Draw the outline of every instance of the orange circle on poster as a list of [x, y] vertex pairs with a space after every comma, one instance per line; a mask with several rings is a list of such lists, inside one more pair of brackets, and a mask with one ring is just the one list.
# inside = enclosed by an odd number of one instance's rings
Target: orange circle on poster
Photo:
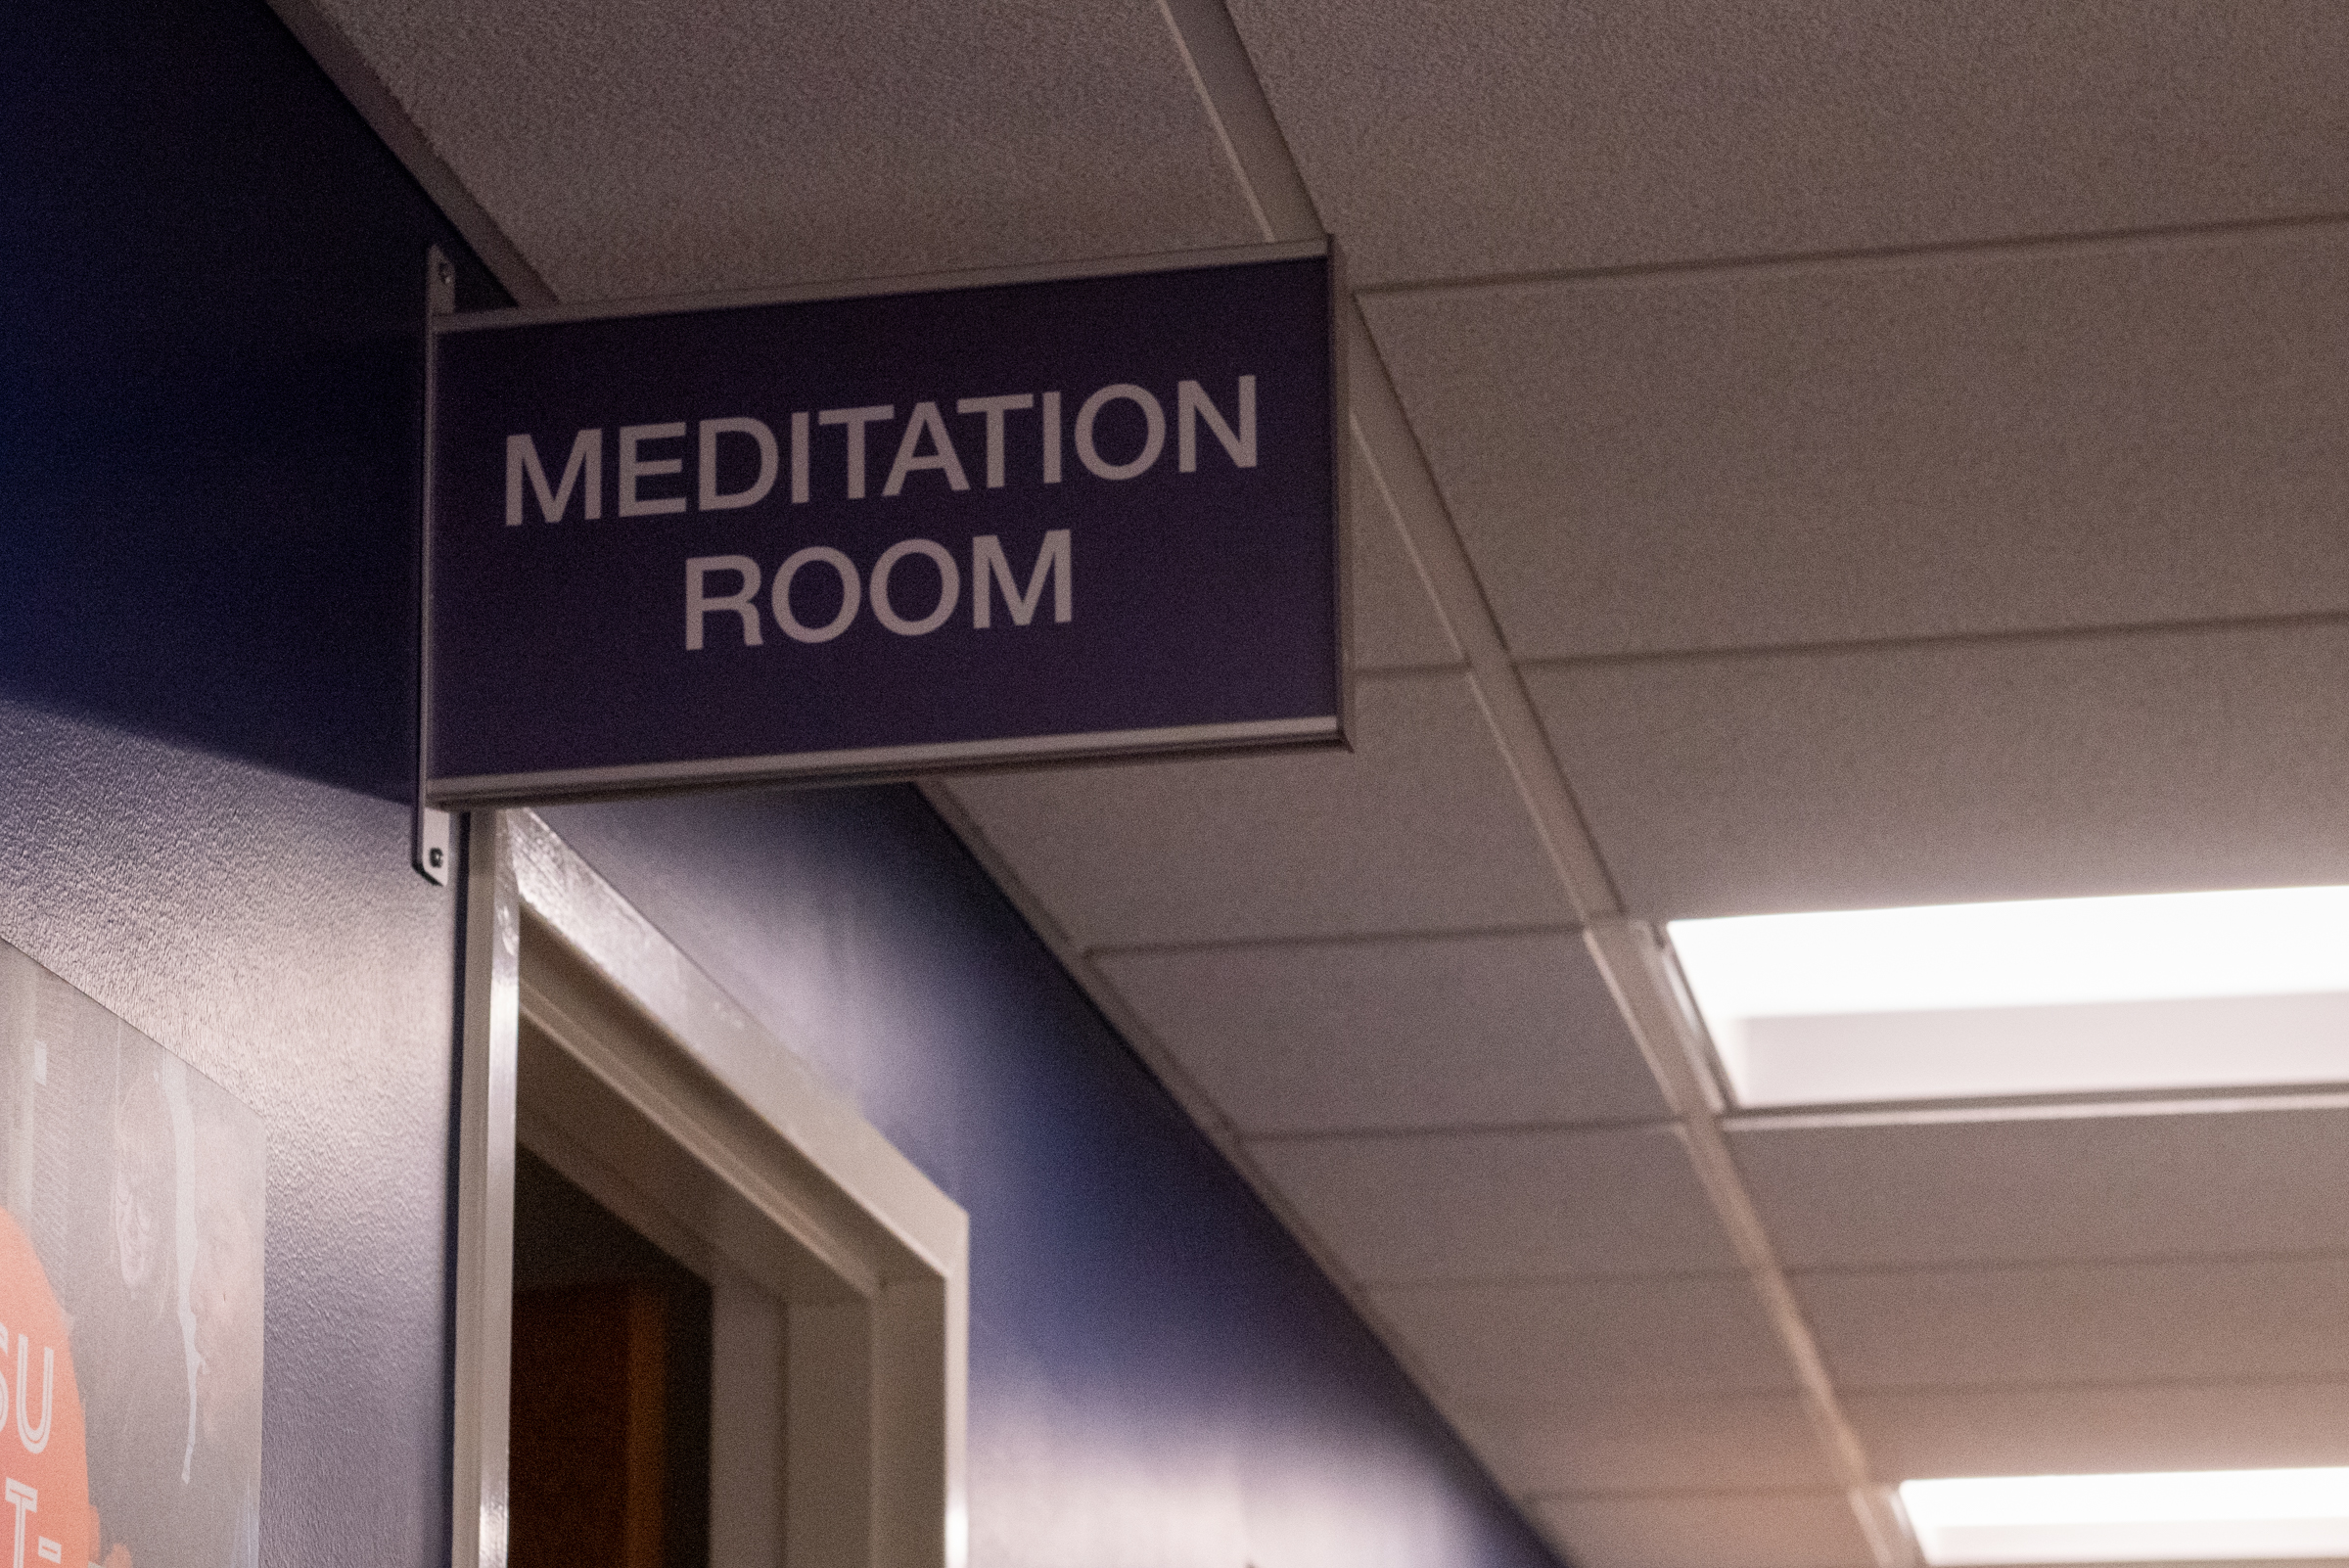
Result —
[[31, 1242], [13, 1216], [0, 1210], [0, 1568], [87, 1567], [93, 1540], [83, 1415], [65, 1320]]

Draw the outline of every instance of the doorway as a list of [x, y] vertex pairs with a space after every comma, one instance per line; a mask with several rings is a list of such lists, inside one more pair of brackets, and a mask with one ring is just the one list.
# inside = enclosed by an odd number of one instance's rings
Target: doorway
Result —
[[509, 1456], [509, 1568], [701, 1568], [709, 1562], [712, 1292], [708, 1283], [525, 1147], [516, 1151]]
[[468, 820], [466, 1034], [460, 1102], [454, 1562], [465, 1568], [960, 1568], [965, 1551], [962, 1487], [968, 1226], [965, 1214], [528, 812], [495, 812]]

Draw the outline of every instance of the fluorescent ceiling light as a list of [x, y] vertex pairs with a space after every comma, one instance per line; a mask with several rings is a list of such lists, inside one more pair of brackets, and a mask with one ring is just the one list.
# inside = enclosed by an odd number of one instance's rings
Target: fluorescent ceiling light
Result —
[[2349, 1467], [2211, 1472], [1912, 1480], [1898, 1489], [1926, 1562], [1934, 1568], [1969, 1568], [1973, 1565], [2148, 1562], [2349, 1557]]
[[1738, 1102], [1747, 1107], [2349, 1082], [2349, 888], [2333, 887], [1973, 904], [1676, 921], [1668, 932]]

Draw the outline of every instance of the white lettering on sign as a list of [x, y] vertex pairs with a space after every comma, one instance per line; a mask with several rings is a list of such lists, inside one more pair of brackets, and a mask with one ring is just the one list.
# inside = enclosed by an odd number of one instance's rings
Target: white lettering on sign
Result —
[[[940, 415], [939, 405], [934, 401], [917, 402], [907, 424], [883, 493], [885, 497], [899, 495], [909, 473], [936, 470], [944, 473], [952, 491], [969, 490], [969, 483]], [[927, 433], [933, 444], [930, 454], [917, 453], [917, 439]]]
[[619, 515], [623, 517], [678, 513], [687, 510], [687, 500], [682, 496], [648, 498], [639, 496], [638, 484], [641, 478], [681, 474], [683, 458], [645, 458], [638, 455], [641, 443], [680, 438], [687, 433], [683, 422], [622, 427], [619, 433]]
[[1073, 619], [1073, 599], [1070, 530], [1047, 530], [1026, 592], [1018, 591], [1012, 570], [997, 535], [980, 535], [973, 539], [973, 626], [978, 629], [991, 628], [990, 587], [999, 586], [1014, 625], [1029, 626], [1039, 604], [1048, 574], [1054, 589], [1054, 622], [1062, 624]]
[[956, 402], [956, 412], [964, 415], [979, 414], [985, 417], [986, 482], [988, 488], [1003, 488], [1005, 484], [1005, 420], [1008, 412], [1029, 410], [1035, 407], [1036, 397], [1028, 392], [978, 397], [963, 397]]
[[[760, 646], [761, 631], [755, 602], [761, 580], [760, 567], [749, 557], [738, 554], [693, 558], [686, 562], [686, 648], [696, 652], [704, 647], [707, 616], [714, 612], [731, 612], [739, 616], [746, 646]], [[739, 577], [739, 586], [734, 593], [714, 595], [709, 590], [709, 575], [714, 572], [732, 572]]]
[[[773, 432], [761, 421], [746, 416], [705, 420], [699, 424], [698, 509], [704, 511], [744, 508], [755, 504], [770, 493], [777, 477], [779, 454]], [[718, 487], [718, 438], [721, 435], [749, 436], [757, 445], [760, 463], [758, 478], [747, 489], [723, 493]], [[803, 483], [798, 470], [805, 463], [795, 450], [795, 486]]]
[[817, 415], [820, 426], [846, 426], [847, 496], [851, 499], [863, 499], [866, 493], [866, 425], [895, 419], [894, 405], [872, 405], [852, 408], [823, 410]]
[[[756, 416], [733, 416], [622, 426], [617, 429], [614, 481], [619, 518], [744, 509], [765, 501], [776, 490], [785, 463], [775, 426]], [[1020, 442], [1036, 441], [1041, 484], [1063, 484], [1065, 447], [1073, 442], [1081, 469], [1102, 482], [1125, 483], [1151, 474], [1164, 454], [1169, 435], [1167, 405], [1160, 393], [1137, 384], [1118, 383], [1098, 388], [1080, 401], [1073, 421], [1065, 421], [1062, 391], [1000, 393], [953, 399], [955, 415], [978, 417], [985, 488], [1001, 489], [1012, 484], [1013, 414], [1036, 413], [1035, 426], [1019, 421]], [[869, 498], [874, 457], [870, 429], [896, 423], [898, 404], [879, 404], [788, 413], [788, 503], [803, 506], [816, 498], [820, 466], [827, 494], [857, 502]], [[558, 479], [551, 484], [536, 435], [522, 432], [506, 436], [504, 518], [510, 528], [529, 522], [533, 499], [538, 522], [557, 523], [570, 518], [576, 496], [583, 520], [604, 518], [604, 429], [575, 433]], [[1174, 394], [1175, 470], [1186, 475], [1200, 472], [1201, 425], [1235, 471], [1260, 467], [1258, 377], [1238, 376], [1225, 405], [1197, 379], [1178, 380]], [[944, 484], [912, 484], [913, 493], [962, 493], [974, 486], [940, 398], [912, 402], [879, 491], [882, 499], [901, 497], [917, 476], [936, 473]], [[647, 493], [686, 478], [687, 454], [661, 455], [661, 443], [682, 440], [691, 433], [693, 475], [680, 493]], [[813, 432], [841, 428], [844, 438], [817, 460]], [[756, 477], [742, 483], [755, 453]]]
[[1251, 468], [1257, 466], [1256, 379], [1251, 375], [1238, 378], [1237, 413], [1240, 426], [1237, 433], [1223, 419], [1198, 381], [1184, 380], [1178, 384], [1178, 472], [1193, 473], [1197, 466], [1196, 423], [1202, 416], [1236, 467]]
[[[1148, 471], [1162, 452], [1166, 431], [1163, 407], [1149, 391], [1131, 384], [1118, 384], [1097, 390], [1080, 408], [1073, 430], [1080, 462], [1096, 477], [1111, 481], [1130, 480]], [[1095, 445], [1095, 422], [1100, 412], [1112, 401], [1129, 401], [1141, 411], [1145, 425], [1144, 440], [1137, 454], [1126, 463], [1111, 463], [1102, 458]]]
[[523, 484], [526, 471], [539, 504], [542, 518], [548, 522], [562, 521], [576, 484], [584, 484], [584, 517], [594, 521], [602, 516], [602, 430], [580, 430], [574, 442], [558, 487], [550, 487], [532, 438], [526, 433], [507, 437], [506, 494], [505, 520], [509, 527], [523, 524]]
[[[871, 571], [869, 596], [874, 615], [889, 631], [905, 636], [922, 635], [937, 629], [950, 617], [960, 595], [960, 571], [952, 555], [934, 541], [922, 538], [903, 540], [883, 552]], [[930, 612], [918, 619], [901, 616], [893, 605], [889, 586], [894, 570], [907, 555], [919, 554], [935, 564], [941, 579], [938, 601]]]
[[[805, 643], [822, 643], [841, 635], [855, 619], [861, 604], [858, 571], [845, 554], [830, 547], [816, 546], [803, 548], [785, 561], [776, 573], [771, 603], [776, 621], [793, 640]], [[841, 589], [841, 606], [833, 621], [820, 627], [808, 627], [798, 621], [790, 604], [790, 590], [800, 571], [809, 564], [819, 562], [830, 567], [838, 576]]]
[[[806, 644], [829, 642], [848, 631], [867, 606], [884, 629], [900, 636], [921, 636], [940, 629], [951, 619], [961, 600], [962, 576], [957, 559], [945, 546], [927, 538], [910, 538], [889, 546], [873, 563], [868, 577], [845, 552], [827, 545], [804, 546], [785, 559], [766, 581], [769, 605], [774, 622], [792, 641]], [[1074, 621], [1072, 530], [1055, 529], [1044, 533], [1024, 589], [998, 535], [978, 535], [971, 542], [972, 626], [983, 631], [993, 628], [993, 598], [999, 592], [1014, 627], [1034, 625], [1049, 586], [1055, 625]], [[765, 647], [758, 607], [763, 572], [750, 556], [730, 554], [689, 558], [684, 565], [684, 641], [688, 652], [710, 647], [710, 618], [736, 617], [744, 648]], [[793, 603], [793, 590], [803, 572], [820, 567], [837, 582], [838, 606], [829, 621], [814, 625], [802, 621]], [[917, 615], [908, 615], [898, 582], [898, 568], [916, 555], [929, 562], [939, 580], [935, 598]], [[737, 646], [720, 631], [720, 645]]]

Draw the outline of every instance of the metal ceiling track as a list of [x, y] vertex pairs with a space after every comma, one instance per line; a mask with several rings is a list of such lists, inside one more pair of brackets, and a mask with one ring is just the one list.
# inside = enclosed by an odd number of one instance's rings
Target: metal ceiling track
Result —
[[[1471, 682], [1560, 882], [1583, 923], [1587, 945], [1613, 992], [1660, 1085], [1706, 1192], [1797, 1374], [1804, 1403], [1826, 1458], [1881, 1568], [1917, 1568], [1922, 1559], [1893, 1492], [1877, 1481], [1832, 1386], [1820, 1352], [1732, 1159], [1694, 1010], [1658, 933], [1626, 913], [1544, 731], [1362, 316], [1350, 299], [1340, 312], [1353, 378], [1350, 399], [1355, 443], [1403, 527], [1468, 664]], [[1318, 238], [1323, 226], [1222, 0], [1160, 0], [1160, 6], [1239, 184], [1267, 241]], [[1261, 1192], [1273, 1192], [1223, 1119], [1161, 1049], [1140, 1047]], [[1097, 998], [1114, 993], [1063, 938], [1054, 944]], [[1122, 1006], [1112, 1015], [1136, 1042], [1149, 1038]], [[949, 811], [969, 843], [984, 842], [961, 812]], [[1349, 1280], [1349, 1293], [1374, 1323], [1380, 1316]], [[1040, 912], [1033, 899], [1020, 897], [1032, 918]]]

